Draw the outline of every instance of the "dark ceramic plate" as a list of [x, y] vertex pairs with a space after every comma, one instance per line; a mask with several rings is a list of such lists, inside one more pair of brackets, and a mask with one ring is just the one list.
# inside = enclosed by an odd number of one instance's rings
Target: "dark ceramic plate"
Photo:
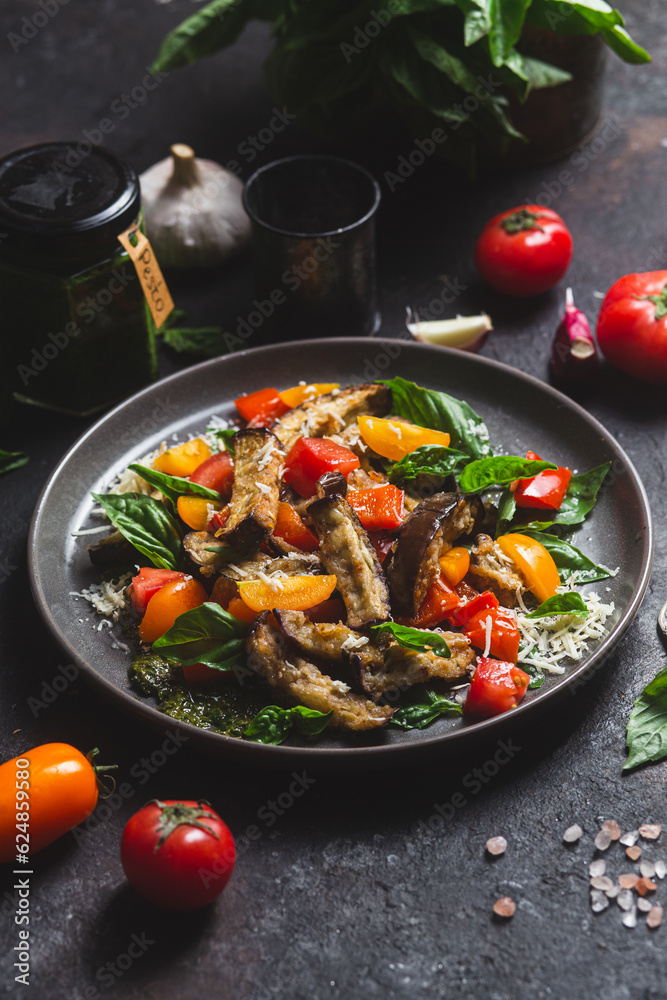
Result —
[[328, 736], [313, 745], [295, 743], [272, 747], [236, 739], [174, 721], [157, 710], [154, 700], [140, 696], [128, 682], [129, 654], [112, 646], [108, 630], [97, 631], [96, 616], [88, 604], [69, 595], [94, 583], [96, 575], [85, 552], [89, 537], [73, 537], [72, 532], [92, 524], [90, 491], [103, 492], [119, 471], [166, 440], [184, 440], [189, 433], [205, 430], [210, 414], [233, 415], [233, 398], [269, 385], [289, 386], [300, 380], [358, 382], [397, 375], [466, 399], [487, 422], [494, 448], [521, 455], [529, 448], [573, 469], [585, 470], [611, 459], [613, 476], [603, 487], [596, 509], [574, 540], [595, 562], [621, 569], [615, 577], [592, 586], [616, 607], [609, 634], [590, 649], [589, 656], [562, 676], [552, 676], [511, 714], [513, 721], [548, 704], [598, 666], [621, 637], [638, 610], [648, 582], [652, 556], [652, 524], [645, 491], [628, 457], [599, 423], [571, 400], [534, 378], [496, 362], [462, 352], [392, 340], [341, 338], [284, 344], [242, 352], [201, 364], [167, 378], [134, 396], [102, 418], [70, 450], [49, 479], [35, 510], [29, 544], [31, 582], [37, 606], [55, 638], [103, 696], [148, 725], [181, 729], [201, 748], [260, 764], [287, 766], [306, 763], [330, 766], [388, 765], [497, 731], [508, 721], [502, 717], [472, 724], [445, 717], [421, 732], [386, 728], [369, 736], [346, 738]]

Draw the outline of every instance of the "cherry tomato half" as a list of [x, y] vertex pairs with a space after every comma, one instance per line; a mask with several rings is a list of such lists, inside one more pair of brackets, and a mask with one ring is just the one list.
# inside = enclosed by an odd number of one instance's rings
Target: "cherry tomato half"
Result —
[[503, 713], [517, 706], [524, 698], [530, 679], [529, 675], [512, 663], [485, 657], [479, 657], [463, 709], [464, 714], [482, 718], [486, 718]]
[[543, 206], [528, 204], [503, 212], [493, 217], [482, 230], [475, 249], [475, 263], [484, 280], [495, 290], [512, 296], [523, 297], [539, 294], [555, 286], [566, 274], [572, 255], [572, 237], [563, 220], [556, 212]]
[[621, 278], [609, 289], [602, 304], [597, 326], [597, 338], [602, 353], [610, 363], [631, 376], [653, 384], [667, 384], [667, 270], [627, 275]]
[[126, 824], [121, 841], [121, 861], [128, 881], [145, 899], [167, 910], [192, 910], [207, 905], [220, 895], [232, 874], [236, 857], [234, 839], [227, 826], [208, 803], [194, 801], [154, 800], [135, 813]]
[[224, 500], [228, 500], [231, 495], [234, 476], [234, 468], [231, 455], [226, 451], [221, 451], [212, 455], [199, 465], [190, 476], [190, 481], [216, 491], [220, 493]]

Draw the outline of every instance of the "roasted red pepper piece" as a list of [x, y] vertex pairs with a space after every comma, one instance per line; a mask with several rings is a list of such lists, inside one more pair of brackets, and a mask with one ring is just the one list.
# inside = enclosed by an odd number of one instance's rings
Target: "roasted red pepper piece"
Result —
[[485, 650], [487, 639], [487, 620], [491, 618], [491, 631], [489, 653], [493, 656], [506, 661], [516, 662], [518, 654], [520, 635], [514, 619], [511, 614], [500, 608], [491, 608], [477, 613], [466, 623], [464, 631], [473, 646], [478, 649]]
[[448, 616], [451, 624], [458, 627], [463, 626], [473, 617], [479, 612], [494, 608], [498, 608], [499, 604], [498, 600], [494, 594], [490, 591], [486, 591], [480, 594], [477, 594]]
[[517, 706], [524, 698], [530, 680], [530, 676], [513, 663], [480, 656], [463, 708], [464, 714], [481, 718], [486, 718], [501, 714]]
[[277, 519], [273, 534], [294, 546], [304, 551], [315, 551], [319, 545], [319, 540], [306, 526], [296, 510], [289, 503], [281, 502], [279, 504]]
[[[557, 510], [561, 505], [569, 484], [572, 474], [571, 469], [560, 467], [555, 470], [546, 470], [529, 479], [518, 480], [514, 485], [514, 494], [517, 507]], [[532, 451], [528, 451], [526, 456], [528, 460], [541, 461], [540, 457]]]
[[378, 487], [359, 490], [350, 489], [347, 493], [347, 500], [357, 515], [363, 527], [368, 531], [395, 530], [403, 524], [403, 513], [404, 491], [391, 484], [387, 484]]
[[430, 586], [416, 616], [412, 619], [402, 618], [397, 618], [398, 623], [418, 628], [430, 627], [439, 623], [449, 616], [453, 610], [459, 606], [461, 600], [454, 590], [450, 587], [442, 577], [438, 577]]
[[290, 450], [285, 461], [284, 481], [294, 488], [302, 497], [309, 498], [315, 494], [317, 481], [326, 473], [338, 470], [345, 477], [360, 465], [358, 457], [349, 449], [327, 439], [302, 437], [297, 440]]
[[282, 400], [277, 389], [273, 388], [267, 388], [242, 396], [235, 400], [235, 405], [240, 416], [255, 427], [270, 427], [276, 420], [290, 409]]

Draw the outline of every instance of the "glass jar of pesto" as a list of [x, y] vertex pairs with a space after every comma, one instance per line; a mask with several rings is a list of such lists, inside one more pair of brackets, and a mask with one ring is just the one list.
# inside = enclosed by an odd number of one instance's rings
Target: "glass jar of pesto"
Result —
[[133, 224], [141, 227], [140, 186], [134, 169], [112, 151], [98, 146], [82, 154], [80, 144], [57, 142], [21, 149], [0, 160], [0, 298], [3, 314], [3, 366], [16, 399], [79, 416], [101, 410], [133, 393], [156, 377], [155, 326], [133, 264], [117, 238]]

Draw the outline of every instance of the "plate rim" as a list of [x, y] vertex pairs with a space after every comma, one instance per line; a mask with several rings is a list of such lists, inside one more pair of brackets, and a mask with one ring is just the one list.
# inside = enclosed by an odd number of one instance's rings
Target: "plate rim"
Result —
[[[249, 348], [200, 362], [159, 379], [122, 401], [98, 419], [75, 440], [49, 474], [41, 490], [32, 515], [27, 546], [29, 581], [37, 610], [55, 642], [70, 656], [88, 682], [122, 710], [152, 728], [174, 728], [186, 734], [195, 746], [251, 764], [282, 767], [305, 763], [344, 767], [353, 761], [363, 766], [383, 766], [393, 762], [397, 756], [411, 758], [460, 745], [467, 740], [483, 738], [490, 730], [501, 731], [510, 719], [523, 721], [527, 714], [548, 707], [598, 665], [619, 642], [639, 610], [650, 580], [654, 551], [654, 530], [652, 514], [645, 488], [630, 457], [600, 421], [577, 402], [539, 378], [496, 359], [459, 350], [389, 337], [374, 336], [317, 338], [288, 341]], [[546, 691], [538, 698], [523, 702], [510, 713], [475, 722], [458, 729], [408, 742], [373, 746], [317, 747], [259, 744], [198, 727], [160, 712], [157, 707], [132, 695], [94, 669], [61, 630], [50, 609], [38, 567], [38, 541], [49, 494], [71, 459], [88, 441], [132, 404], [185, 378], [191, 378], [201, 371], [222, 366], [231, 358], [244, 360], [258, 354], [266, 355], [297, 347], [307, 349], [321, 346], [323, 342], [339, 347], [366, 345], [378, 349], [385, 345], [401, 345], [417, 351], [442, 357], [466, 355], [466, 360], [511, 376], [529, 384], [573, 412], [603, 438], [608, 447], [624, 462], [643, 511], [642, 537], [643, 545], [641, 568], [630, 603], [611, 632], [581, 665], [565, 675], [562, 682]]]

